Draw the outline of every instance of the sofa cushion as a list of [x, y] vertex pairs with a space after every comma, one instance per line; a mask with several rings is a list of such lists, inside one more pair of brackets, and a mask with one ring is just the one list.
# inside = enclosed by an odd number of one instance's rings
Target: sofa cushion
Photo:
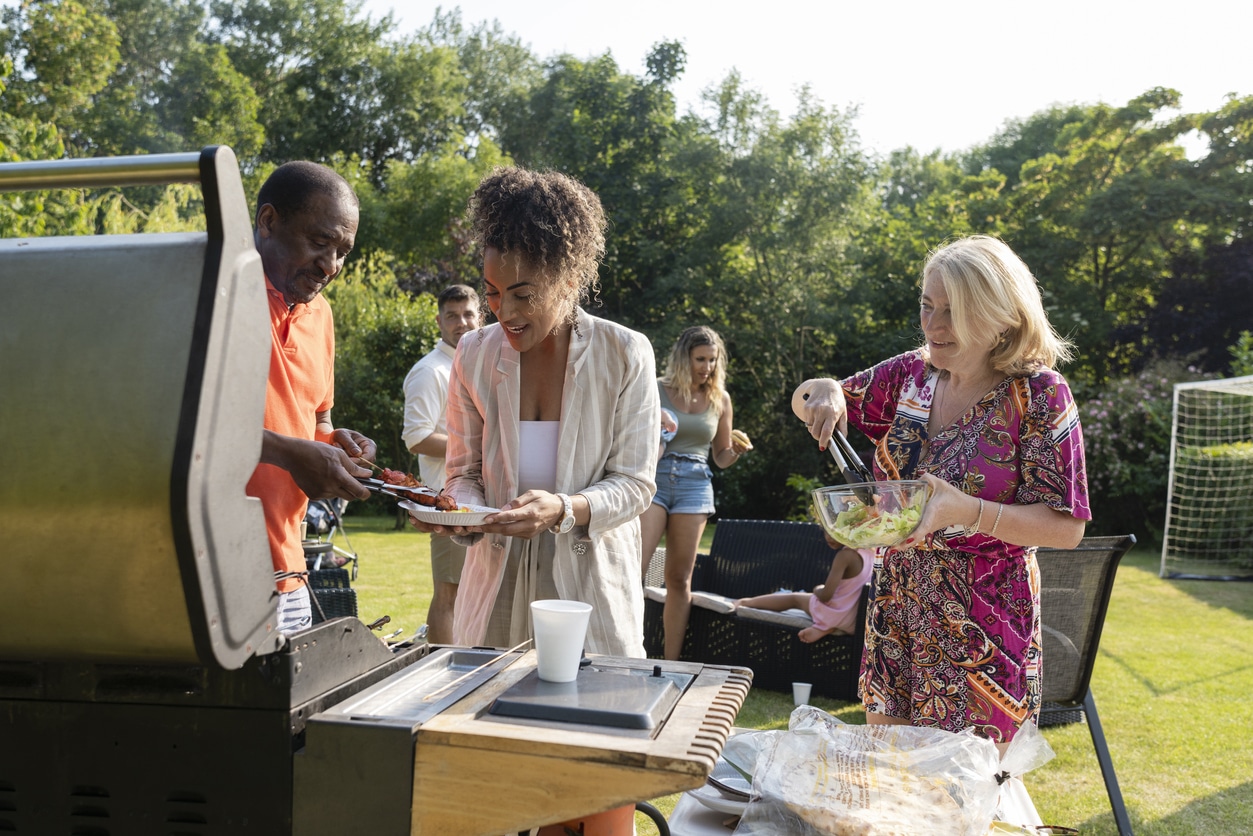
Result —
[[[692, 605], [715, 612], [725, 614], [733, 613], [735, 609], [734, 600], [725, 596], [697, 590], [692, 591]], [[645, 598], [664, 604], [666, 597], [666, 590], [660, 587], [650, 586], [644, 586]]]
[[781, 612], [748, 607], [742, 607], [736, 612], [739, 618], [768, 623], [800, 630], [812, 626], [813, 622], [809, 615], [801, 609], [793, 608]]

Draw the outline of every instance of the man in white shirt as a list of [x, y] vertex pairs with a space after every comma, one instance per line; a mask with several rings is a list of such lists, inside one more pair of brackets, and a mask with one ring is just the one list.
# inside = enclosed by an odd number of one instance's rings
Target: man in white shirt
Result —
[[[438, 297], [438, 326], [441, 338], [434, 348], [414, 365], [404, 380], [405, 409], [402, 439], [410, 451], [418, 456], [420, 478], [428, 486], [438, 491], [445, 485], [445, 461], [447, 440], [446, 411], [450, 376], [456, 347], [461, 337], [480, 326], [480, 303], [476, 292], [466, 284], [448, 286]], [[450, 537], [431, 535], [431, 556], [434, 591], [427, 618], [427, 640], [432, 644], [449, 644], [452, 640], [453, 611], [465, 555], [465, 547], [454, 543]]]

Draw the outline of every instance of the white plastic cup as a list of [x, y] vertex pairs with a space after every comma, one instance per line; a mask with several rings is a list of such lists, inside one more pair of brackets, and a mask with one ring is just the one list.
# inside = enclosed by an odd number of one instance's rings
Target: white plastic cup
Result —
[[572, 682], [576, 679], [583, 653], [585, 636], [592, 609], [590, 604], [576, 601], [550, 599], [534, 601], [530, 604], [539, 679], [547, 682], [562, 683]]
[[812, 684], [803, 682], [792, 682], [794, 701], [795, 706], [808, 705], [811, 693]]

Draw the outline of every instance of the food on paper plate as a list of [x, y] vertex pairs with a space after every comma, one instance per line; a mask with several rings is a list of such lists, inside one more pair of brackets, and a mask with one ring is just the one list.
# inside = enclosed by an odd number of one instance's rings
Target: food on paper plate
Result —
[[432, 507], [440, 511], [449, 511], [468, 510], [459, 508], [454, 499], [442, 491], [436, 491], [424, 485], [421, 480], [406, 472], [383, 468], [380, 473], [380, 477], [388, 488], [396, 492], [403, 492], [419, 504]]
[[752, 450], [753, 446], [747, 434], [741, 430], [737, 429], [733, 429], [731, 433], [733, 441], [737, 442], [747, 450]]

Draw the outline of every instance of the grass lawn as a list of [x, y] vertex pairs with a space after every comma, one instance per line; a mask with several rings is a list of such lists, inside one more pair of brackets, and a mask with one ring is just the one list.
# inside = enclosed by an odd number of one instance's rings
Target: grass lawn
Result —
[[[1120, 565], [1093, 680], [1093, 690], [1129, 814], [1138, 836], [1213, 836], [1253, 832], [1253, 583], [1167, 580], [1158, 578], [1159, 553], [1138, 547]], [[410, 529], [397, 531], [391, 518], [347, 517], [345, 535], [361, 560], [357, 588], [361, 621], [392, 616], [385, 633], [402, 627], [406, 638], [424, 623], [431, 592], [428, 537]], [[1117, 833], [1086, 724], [1049, 728], [1043, 733], [1058, 756], [1024, 779], [1044, 822], [1077, 828], [1086, 836]], [[741, 726], [762, 729], [785, 728], [792, 707], [790, 695], [753, 689], [736, 722]], [[814, 698], [814, 704], [849, 722], [862, 722], [859, 705]], [[677, 796], [654, 800], [665, 811], [672, 809]], [[656, 834], [650, 825], [640, 824], [641, 835]], [[706, 529], [706, 549], [713, 528]]]

